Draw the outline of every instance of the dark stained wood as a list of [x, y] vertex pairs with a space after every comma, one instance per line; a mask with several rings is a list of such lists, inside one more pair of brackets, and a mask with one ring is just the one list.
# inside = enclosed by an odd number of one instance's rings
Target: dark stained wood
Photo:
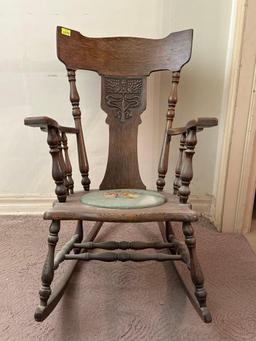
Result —
[[159, 206], [142, 209], [116, 209], [100, 208], [86, 205], [81, 203], [80, 199], [84, 192], [77, 192], [72, 195], [69, 195], [66, 203], [60, 203], [56, 201], [54, 207], [45, 212], [44, 219], [50, 220], [54, 219], [71, 220], [86, 220], [91, 221], [114, 222], [136, 222], [159, 221], [196, 221], [199, 217], [195, 212], [191, 210], [189, 204], [180, 204], [177, 197], [167, 193], [163, 192], [167, 199], [166, 203]]
[[49, 230], [48, 241], [48, 251], [46, 259], [43, 268], [41, 279], [42, 282], [41, 287], [39, 291], [40, 300], [40, 304], [42, 307], [46, 307], [47, 305], [48, 300], [51, 294], [51, 283], [53, 279], [54, 275], [54, 254], [56, 245], [58, 241], [58, 235], [60, 228], [60, 221], [53, 221], [50, 226]]
[[58, 131], [57, 128], [51, 126], [49, 127], [48, 128], [48, 136], [47, 141], [50, 148], [50, 153], [52, 157], [52, 176], [55, 182], [56, 186], [55, 192], [60, 202], [64, 202], [66, 201], [67, 193], [67, 189], [64, 182], [65, 178], [65, 172], [62, 155], [61, 154], [60, 145], [61, 141], [60, 140], [60, 136]]
[[203, 317], [204, 321], [208, 323], [212, 321], [211, 315], [206, 305], [206, 298], [207, 294], [204, 285], [204, 279], [200, 264], [199, 263], [196, 252], [196, 240], [194, 236], [193, 226], [189, 223], [184, 222], [182, 227], [185, 238], [185, 242], [188, 248], [190, 256], [190, 266], [191, 278], [193, 283], [195, 287], [195, 295]]
[[180, 178], [182, 165], [183, 157], [184, 150], [186, 149], [185, 145], [186, 137], [186, 132], [185, 132], [181, 134], [179, 152], [179, 154], [175, 170], [175, 178], [173, 186], [174, 192], [174, 194], [178, 194], [178, 191], [181, 185], [181, 180]]
[[137, 149], [138, 126], [141, 122], [140, 115], [146, 108], [146, 78], [132, 78], [102, 77], [102, 91], [101, 104], [102, 108], [108, 115], [106, 121], [109, 126], [109, 146], [107, 167], [104, 178], [99, 189], [126, 188], [136, 188], [145, 189], [146, 187], [142, 182], [139, 172]]
[[[48, 300], [47, 301], [47, 305], [38, 305], [34, 315], [35, 319], [37, 322], [41, 322], [45, 320], [54, 309], [55, 308], [62, 297], [64, 293], [68, 283], [75, 269], [77, 264], [77, 260], [76, 260], [72, 262], [71, 266], [69, 266], [61, 279], [54, 288]], [[96, 223], [91, 229], [84, 240], [84, 242], [93, 241], [96, 237], [100, 230], [102, 226], [102, 223]], [[51, 272], [54, 265], [52, 265], [52, 259], [51, 262]]]
[[[42, 285], [40, 291], [40, 303], [34, 316], [37, 321], [43, 321], [52, 311], [59, 301], [78, 260], [95, 260], [108, 262], [117, 261], [175, 261], [180, 260], [184, 262], [191, 273], [191, 278], [195, 288], [195, 297], [190, 299], [205, 322], [211, 322], [211, 316], [206, 305], [206, 294], [203, 276], [196, 254], [194, 233], [191, 223], [197, 220], [198, 216], [187, 202], [190, 193], [189, 185], [193, 176], [192, 159], [196, 142], [196, 132], [217, 125], [217, 118], [201, 118], [190, 121], [184, 127], [172, 128], [177, 101], [177, 91], [181, 68], [190, 60], [192, 43], [192, 30], [176, 32], [162, 39], [150, 39], [125, 37], [103, 38], [87, 38], [76, 31], [57, 27], [57, 51], [59, 59], [66, 65], [70, 87], [70, 98], [75, 127], [64, 127], [52, 118], [44, 116], [25, 118], [25, 124], [48, 132], [48, 142], [53, 161], [52, 175], [56, 185], [56, 193], [58, 198], [53, 207], [44, 214], [44, 219], [52, 220], [48, 242], [48, 252], [42, 274]], [[88, 192], [90, 184], [88, 164], [81, 121], [80, 100], [76, 85], [76, 69], [92, 70], [101, 75], [102, 85], [101, 106], [107, 115], [106, 121], [109, 126], [109, 149], [107, 167], [100, 189], [135, 188], [145, 188], [139, 173], [137, 150], [138, 127], [141, 122], [141, 114], [146, 108], [146, 77], [152, 72], [163, 70], [172, 71], [172, 89], [169, 97], [164, 138], [158, 172], [157, 189], [162, 192], [165, 184], [165, 178], [168, 168], [169, 148], [172, 136], [181, 135], [180, 152], [175, 174], [174, 191], [178, 196], [163, 192], [167, 201], [159, 206], [141, 209], [110, 209], [84, 205], [80, 200], [84, 192], [73, 193], [72, 168], [68, 154], [67, 133], [75, 134], [77, 138], [78, 158], [83, 188]], [[157, 221], [162, 231], [164, 243], [129, 242], [125, 241], [92, 242], [105, 221], [112, 222], [144, 222]], [[77, 220], [77, 226], [74, 234], [71, 238], [54, 257], [61, 220]], [[64, 260], [74, 260], [74, 264], [52, 294], [51, 285], [55, 271]], [[121, 253], [107, 252], [102, 253], [86, 252], [96, 248], [111, 250], [120, 249], [124, 250], [131, 249], [137, 250], [151, 248], [160, 249], [167, 248], [171, 254], [158, 253], [154, 254]], [[171, 222], [181, 222], [186, 243], [179, 241], [173, 232]], [[96, 221], [95, 225], [83, 241], [83, 221]]]
[[184, 127], [173, 128], [170, 128], [168, 131], [168, 135], [172, 136], [177, 135], [179, 135], [188, 132], [189, 129], [192, 128], [196, 128], [197, 133], [198, 132], [202, 131], [204, 128], [208, 128], [219, 125], [218, 124], [218, 119], [214, 117], [198, 117], [200, 118], [189, 121]]
[[72, 112], [75, 124], [76, 129], [78, 130], [77, 139], [78, 157], [79, 163], [79, 167], [82, 178], [81, 182], [85, 191], [89, 191], [90, 181], [88, 176], [89, 170], [89, 166], [86, 153], [82, 127], [81, 120], [81, 113], [79, 105], [80, 99], [77, 89], [76, 84], [76, 79], [75, 70], [67, 69], [68, 78], [70, 85], [70, 99], [72, 106]]
[[165, 236], [164, 240], [166, 240], [174, 246], [168, 248], [172, 254], [180, 254], [184, 263], [187, 264], [188, 268], [190, 268], [190, 258], [187, 250], [184, 244], [185, 243], [183, 243], [177, 239], [173, 231], [171, 222], [170, 221], [166, 221], [165, 224]]
[[67, 167], [66, 162], [65, 162], [63, 153], [64, 151], [63, 140], [61, 135], [59, 132], [59, 157], [61, 169], [63, 170], [64, 176], [63, 182], [66, 188], [66, 194], [69, 195], [69, 182], [67, 176]]
[[82, 248], [88, 250], [99, 248], [99, 249], [114, 250], [118, 249], [125, 250], [131, 249], [134, 250], [140, 250], [152, 248], [155, 249], [163, 249], [172, 247], [175, 244], [171, 243], [151, 242], [129, 241], [108, 241], [106, 242], [94, 242], [80, 243], [76, 243], [75, 242], [74, 247], [78, 248]]
[[74, 234], [69, 241], [65, 243], [61, 250], [57, 253], [54, 259], [54, 270], [56, 270], [59, 266], [59, 264], [63, 262], [65, 258], [65, 255], [71, 253], [69, 252], [73, 249], [74, 245], [78, 240], [79, 236], [78, 234]]
[[180, 177], [181, 181], [181, 185], [179, 188], [179, 194], [180, 202], [183, 203], [187, 203], [190, 193], [189, 185], [193, 177], [193, 174], [192, 159], [195, 152], [194, 151], [197, 141], [196, 131], [196, 127], [194, 127], [189, 129], [186, 138], [186, 143], [185, 141], [186, 148], [184, 152], [184, 156], [182, 161], [182, 165]]
[[86, 237], [86, 240], [90, 241], [95, 239], [101, 228], [104, 222], [96, 221], [92, 228], [91, 229], [88, 233]]
[[64, 133], [74, 134], [78, 134], [79, 132], [79, 130], [73, 127], [71, 127], [59, 126], [59, 130]]
[[[168, 156], [170, 139], [166, 131], [170, 128], [175, 112], [175, 107], [177, 100], [177, 86], [179, 79], [179, 72], [183, 65], [189, 61], [191, 55], [192, 41], [192, 30], [188, 30], [174, 33], [163, 39], [127, 38], [123, 37], [109, 38], [88, 38], [73, 30], [57, 27], [57, 49], [58, 57], [66, 66], [71, 86], [71, 102], [76, 104], [76, 112], [74, 116], [80, 119], [79, 98], [75, 83], [75, 70], [79, 69], [92, 70], [102, 75], [102, 92], [101, 103], [102, 107], [109, 115], [107, 121], [109, 125], [109, 152], [107, 169], [99, 189], [124, 188], [145, 188], [139, 173], [137, 155], [137, 126], [140, 122], [136, 119], [132, 120], [134, 115], [142, 113], [146, 107], [146, 100], [145, 77], [152, 72], [166, 69], [173, 71], [173, 89], [169, 101], [165, 139], [159, 169], [158, 189], [162, 190], [164, 186], [164, 178], [167, 171]], [[82, 157], [85, 161], [86, 168], [88, 168], [86, 153], [82, 152]], [[78, 145], [84, 151], [83, 138]], [[89, 189], [89, 184], [86, 184], [85, 189]], [[88, 179], [88, 169], [86, 174], [85, 178]], [[113, 119], [114, 115], [120, 122]], [[79, 151], [79, 160], [81, 156]]]
[[158, 178], [157, 183], [156, 181], [158, 191], [162, 191], [164, 189], [165, 183], [165, 177], [168, 169], [169, 153], [169, 148], [171, 140], [171, 135], [167, 133], [172, 126], [175, 115], [175, 110], [177, 102], [177, 89], [180, 77], [180, 73], [178, 72], [173, 72], [172, 77], [172, 87], [170, 95], [168, 99], [168, 107], [166, 119], [166, 128], [165, 130], [163, 143], [161, 153], [158, 169]]
[[68, 143], [66, 133], [62, 131], [62, 137], [63, 149], [65, 157], [65, 167], [67, 182], [67, 187], [70, 194], [73, 194], [74, 184], [74, 182], [72, 176], [72, 167], [69, 156], [68, 149]]
[[179, 71], [189, 60], [191, 56], [193, 30], [188, 30], [172, 33], [164, 39], [150, 39], [125, 37], [103, 38], [93, 38], [85, 37], [75, 30], [70, 30], [70, 35], [63, 34], [62, 27], [57, 27], [57, 54], [59, 59], [65, 64], [67, 68], [75, 70], [80, 69], [96, 71], [101, 75], [116, 76], [148, 76], [151, 72], [162, 70]]
[[41, 128], [41, 130], [46, 131], [47, 131], [49, 126], [51, 127], [55, 127], [56, 128], [62, 132], [74, 134], [76, 134], [80, 131], [79, 130], [73, 127], [70, 127], [60, 126], [57, 121], [49, 117], [45, 116], [41, 116], [37, 117], [28, 117], [24, 119], [24, 124], [28, 126]]
[[171, 255], [158, 253], [154, 254], [150, 254], [128, 253], [123, 253], [107, 252], [105, 253], [83, 253], [75, 255], [76, 254], [69, 254], [65, 256], [65, 260], [76, 260], [76, 259], [85, 261], [96, 260], [106, 262], [112, 262], [119, 261], [124, 262], [131, 261], [135, 262], [152, 261], [152, 260], [161, 262], [166, 261], [174, 261], [181, 260], [181, 256], [179, 255]]
[[24, 124], [28, 126], [35, 127], [39, 127], [46, 130], [49, 128], [47, 127], [52, 127], [59, 128], [58, 122], [49, 117], [45, 116], [39, 116], [37, 117], [26, 117], [24, 120]]
[[[84, 221], [81, 220], [77, 221], [77, 225], [75, 233], [76, 234], [78, 235], [78, 239], [77, 242], [80, 243], [82, 242], [84, 236], [83, 227], [83, 222]], [[80, 249], [78, 248], [74, 248], [74, 253], [76, 254], [80, 252]]]
[[[188, 269], [193, 275], [195, 288], [196, 288], [198, 279], [194, 279], [195, 268], [200, 270], [202, 274], [199, 274], [199, 279], [203, 275], [196, 255], [196, 241], [193, 230], [192, 226], [188, 223], [183, 225], [183, 230], [185, 237], [187, 241], [185, 245], [187, 244], [187, 250], [189, 250], [190, 248], [190, 252], [186, 251], [187, 255], [187, 261]], [[173, 266], [176, 271], [179, 278], [183, 286], [186, 291], [187, 295], [198, 314], [205, 323], [211, 323], [212, 319], [211, 315], [206, 305], [206, 296], [204, 296], [204, 300], [203, 305], [199, 303], [198, 299], [194, 293], [191, 293], [190, 286], [187, 280], [183, 278], [182, 272], [180, 271], [180, 267], [178, 267], [176, 262], [173, 262]], [[177, 240], [177, 239], [172, 229], [170, 222], [166, 222], [166, 227], [163, 223], [159, 222], [158, 224], [164, 243], [168, 240], [172, 240], [173, 241]], [[169, 247], [169, 252], [173, 255], [173, 249]], [[193, 254], [191, 260], [190, 260], [191, 248]], [[203, 287], [203, 283], [199, 280], [201, 288]], [[179, 242], [183, 249], [184, 245]]]

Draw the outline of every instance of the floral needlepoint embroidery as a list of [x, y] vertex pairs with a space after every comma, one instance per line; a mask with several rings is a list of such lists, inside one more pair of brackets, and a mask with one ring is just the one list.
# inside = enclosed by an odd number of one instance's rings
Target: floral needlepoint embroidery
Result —
[[117, 198], [130, 199], [134, 199], [139, 197], [140, 195], [140, 194], [135, 192], [131, 192], [127, 191], [128, 192], [123, 192], [119, 191], [121, 192], [108, 192], [104, 193], [104, 196], [109, 199]]

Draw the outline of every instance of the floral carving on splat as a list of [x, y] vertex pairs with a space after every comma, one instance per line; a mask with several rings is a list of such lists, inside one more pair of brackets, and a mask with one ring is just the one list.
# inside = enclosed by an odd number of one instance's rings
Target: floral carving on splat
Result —
[[141, 106], [141, 101], [143, 89], [143, 80], [140, 78], [113, 78], [107, 77], [104, 79], [105, 97], [105, 102], [108, 107], [112, 109], [115, 109], [116, 113], [116, 117], [122, 122], [132, 117], [132, 109], [136, 108]]

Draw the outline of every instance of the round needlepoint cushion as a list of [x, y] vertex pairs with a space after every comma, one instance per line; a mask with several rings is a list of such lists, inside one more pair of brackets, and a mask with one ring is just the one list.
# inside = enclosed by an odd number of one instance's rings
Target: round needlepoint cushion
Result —
[[158, 192], [145, 190], [135, 189], [117, 189], [113, 190], [98, 190], [90, 192], [86, 194], [81, 197], [81, 202], [84, 204], [97, 207], [117, 209], [121, 209], [144, 208], [158, 206], [164, 203], [166, 199], [163, 195]]

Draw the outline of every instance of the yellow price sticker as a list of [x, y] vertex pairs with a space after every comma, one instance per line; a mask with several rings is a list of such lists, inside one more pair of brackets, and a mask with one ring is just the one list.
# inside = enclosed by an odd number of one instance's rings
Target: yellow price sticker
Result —
[[61, 27], [61, 34], [65, 35], [66, 36], [71, 36], [71, 30], [63, 27]]

